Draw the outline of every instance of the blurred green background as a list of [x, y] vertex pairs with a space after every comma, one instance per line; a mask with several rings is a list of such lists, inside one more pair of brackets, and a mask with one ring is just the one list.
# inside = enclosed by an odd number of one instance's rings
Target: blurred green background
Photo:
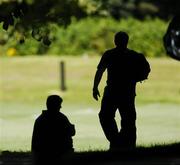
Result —
[[[19, 55], [23, 56], [28, 55], [50, 55], [76, 55], [76, 56], [85, 54], [92, 55], [98, 55], [102, 54], [105, 50], [113, 47], [113, 39], [114, 35], [117, 31], [124, 30], [129, 34], [130, 38], [129, 48], [131, 48], [141, 52], [150, 57], [160, 57], [165, 56], [164, 52], [165, 53], [162, 40], [163, 36], [165, 33], [168, 25], [167, 21], [160, 20], [159, 18], [153, 19], [146, 19], [142, 21], [132, 18], [122, 19], [118, 21], [111, 18], [86, 18], [80, 21], [72, 20], [72, 24], [65, 29], [56, 25], [49, 25], [53, 32], [52, 36], [53, 40], [52, 44], [49, 47], [40, 42], [40, 43], [32, 38], [28, 38], [24, 44], [20, 44], [17, 40], [17, 36], [13, 36], [13, 37], [9, 39], [8, 44], [1, 46], [1, 56], [10, 56]], [[0, 32], [6, 37], [7, 33], [5, 31], [4, 33]]]

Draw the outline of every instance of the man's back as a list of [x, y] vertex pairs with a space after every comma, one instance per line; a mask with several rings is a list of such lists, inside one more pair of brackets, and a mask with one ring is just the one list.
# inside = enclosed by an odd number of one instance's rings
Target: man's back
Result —
[[104, 67], [107, 68], [107, 86], [116, 90], [119, 91], [127, 93], [135, 94], [135, 87], [136, 83], [135, 76], [135, 71], [138, 65], [138, 60], [141, 55], [141, 54], [129, 49], [124, 49], [113, 48], [115, 49], [108, 50], [104, 53], [98, 66], [98, 68]]

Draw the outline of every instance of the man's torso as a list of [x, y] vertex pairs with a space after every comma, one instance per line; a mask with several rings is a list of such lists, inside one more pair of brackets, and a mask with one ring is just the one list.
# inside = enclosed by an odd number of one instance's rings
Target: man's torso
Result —
[[135, 91], [136, 81], [134, 81], [133, 74], [134, 61], [136, 57], [136, 52], [133, 51], [128, 49], [126, 50], [119, 50], [118, 48], [114, 48], [105, 52], [100, 63], [98, 67], [106, 67], [107, 69], [107, 87], [113, 89], [115, 90], [113, 91], [120, 92], [126, 94], [130, 94], [135, 95]]

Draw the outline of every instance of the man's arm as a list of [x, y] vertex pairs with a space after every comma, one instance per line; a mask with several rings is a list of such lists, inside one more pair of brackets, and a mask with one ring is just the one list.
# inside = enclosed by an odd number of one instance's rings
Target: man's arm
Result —
[[106, 69], [97, 69], [94, 79], [93, 92], [93, 96], [95, 100], [98, 100], [98, 97], [100, 97], [100, 92], [99, 94], [98, 86], [101, 80], [103, 73], [105, 70]]

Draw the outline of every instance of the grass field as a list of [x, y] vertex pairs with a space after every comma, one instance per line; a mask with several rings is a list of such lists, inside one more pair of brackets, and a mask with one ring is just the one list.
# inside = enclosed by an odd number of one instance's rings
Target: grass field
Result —
[[[56, 164], [67, 165], [72, 164], [85, 165], [83, 164], [92, 165], [120, 165], [118, 164], [125, 165], [145, 165], [143, 164], [150, 165], [179, 165], [180, 163], [180, 159], [179, 155], [180, 149], [180, 143], [174, 143], [176, 144], [165, 145], [161, 145], [150, 147], [136, 147], [135, 149], [131, 150], [105, 151], [92, 151], [76, 152], [72, 154], [68, 155], [61, 156], [55, 157], [45, 157], [45, 159], [42, 164], [47, 164], [48, 159], [51, 162], [48, 164]], [[31, 152], [13, 152], [5, 151], [0, 154], [1, 165], [6, 165], [30, 165], [34, 164], [33, 162], [33, 158]]]
[[[75, 150], [80, 151], [106, 149], [108, 148], [108, 144], [104, 136], [98, 121], [98, 114], [100, 106], [100, 101], [97, 102], [92, 99], [91, 92], [94, 74], [100, 57], [81, 57], [61, 56], [62, 57], [47, 56], [42, 57], [33, 56], [25, 57], [3, 58], [0, 59], [0, 142], [1, 140], [0, 150], [23, 151], [30, 151], [32, 129], [35, 118], [41, 113], [41, 110], [46, 108], [45, 105], [46, 97], [50, 94], [58, 94], [62, 96], [64, 100], [62, 110], [69, 118], [71, 122], [75, 124], [76, 128], [76, 134], [74, 138], [74, 144]], [[162, 143], [170, 143], [180, 141], [180, 67], [180, 63], [172, 59], [164, 58], [159, 59], [148, 59], [151, 65], [152, 71], [148, 81], [137, 85], [137, 96], [136, 101], [137, 115], [138, 140], [136, 144], [146, 146]], [[67, 91], [63, 93], [60, 89], [59, 62], [64, 59], [66, 66], [66, 77]], [[105, 75], [100, 86], [101, 96], [105, 83]], [[117, 120], [119, 120], [118, 115], [117, 116]]]

